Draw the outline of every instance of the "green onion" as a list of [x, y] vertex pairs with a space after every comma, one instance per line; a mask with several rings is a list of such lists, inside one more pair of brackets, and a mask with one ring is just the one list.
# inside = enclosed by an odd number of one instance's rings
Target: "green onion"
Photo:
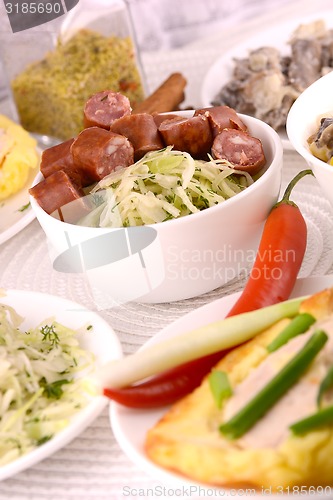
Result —
[[233, 417], [227, 423], [220, 425], [220, 432], [229, 439], [236, 439], [240, 437], [250, 429], [289, 389], [290, 387], [294, 385], [310, 364], [328, 340], [327, 334], [321, 330], [317, 330], [310, 338], [304, 346], [277, 374], [269, 383]]
[[303, 419], [296, 422], [289, 427], [293, 434], [297, 435], [301, 435], [323, 426], [329, 425], [333, 423], [333, 406], [330, 406], [317, 412]]
[[318, 408], [320, 408], [322, 403], [322, 400], [324, 393], [333, 387], [333, 364], [329, 369], [326, 375], [322, 381], [319, 388], [317, 399], [317, 404]]
[[314, 317], [310, 314], [306, 313], [303, 313], [296, 316], [280, 333], [267, 347], [268, 352], [272, 352], [278, 349], [285, 344], [294, 337], [307, 331], [310, 326], [316, 321]]
[[29, 208], [30, 206], [30, 202], [25, 205], [21, 206], [18, 210], [19, 212], [23, 212]]
[[210, 374], [208, 378], [210, 388], [217, 407], [221, 409], [222, 401], [231, 396], [233, 392], [227, 375], [225, 372], [218, 370], [213, 370]]
[[176, 337], [167, 338], [157, 343], [153, 343], [141, 350], [124, 358], [107, 363], [99, 369], [98, 376], [101, 386], [117, 388], [127, 386], [145, 378], [162, 372], [181, 364], [206, 355], [238, 345], [252, 338], [281, 319], [287, 317], [293, 317], [298, 313], [300, 304], [305, 297], [283, 302], [254, 311], [241, 314], [211, 323], [193, 330], [184, 332]]

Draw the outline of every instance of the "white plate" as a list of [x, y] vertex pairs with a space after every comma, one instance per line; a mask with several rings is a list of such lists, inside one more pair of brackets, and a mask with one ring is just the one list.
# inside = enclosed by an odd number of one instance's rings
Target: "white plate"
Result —
[[0, 202], [0, 244], [4, 243], [23, 229], [36, 217], [29, 203], [29, 195], [28, 190], [39, 170], [39, 166], [34, 169], [31, 169], [26, 185], [18, 192], [7, 199]]
[[[165, 414], [167, 408], [152, 410], [136, 410], [127, 408], [112, 402], [110, 406], [110, 422], [116, 439], [123, 450], [131, 460], [148, 473], [156, 480], [176, 486], [195, 484], [179, 476], [156, 465], [144, 453], [144, 442], [147, 431]], [[181, 333], [221, 319], [225, 316], [235, 302], [240, 293], [236, 293], [214, 301], [185, 315], [164, 329], [144, 345], [146, 346], [176, 336]], [[313, 277], [298, 280], [291, 297], [298, 297], [314, 293], [328, 287], [333, 286], [333, 275], [320, 277]], [[227, 496], [227, 490], [222, 490], [225, 496]]]
[[[290, 55], [290, 47], [288, 43], [292, 33], [301, 24], [307, 23], [321, 19], [325, 20], [327, 29], [333, 26], [333, 11], [318, 12], [318, 14], [301, 17], [278, 24], [265, 31], [262, 31], [226, 52], [210, 67], [203, 81], [201, 92], [201, 100], [203, 107], [208, 107], [212, 105], [211, 103], [224, 85], [229, 82], [232, 78], [234, 67], [233, 59], [248, 57], [249, 51], [265, 46], [271, 46], [276, 48], [280, 51], [282, 55]], [[285, 131], [280, 131], [280, 135], [285, 149], [293, 149], [288, 139]], [[221, 53], [224, 51], [221, 47]]]
[[[36, 326], [42, 321], [52, 316], [59, 322], [75, 330], [79, 329], [78, 338], [82, 348], [94, 353], [96, 368], [108, 361], [123, 356], [119, 340], [110, 325], [95, 313], [76, 303], [56, 296], [35, 292], [12, 290], [5, 290], [6, 296], [0, 298], [0, 302], [14, 307], [17, 312], [25, 318], [20, 327], [24, 330]], [[107, 403], [107, 399], [102, 396], [96, 396], [91, 399], [87, 406], [76, 414], [71, 420], [70, 424], [49, 441], [23, 456], [10, 463], [0, 467], [0, 480], [5, 479], [39, 462], [70, 442], [73, 438], [79, 435], [101, 412]], [[92, 329], [87, 330], [86, 325], [92, 325]]]

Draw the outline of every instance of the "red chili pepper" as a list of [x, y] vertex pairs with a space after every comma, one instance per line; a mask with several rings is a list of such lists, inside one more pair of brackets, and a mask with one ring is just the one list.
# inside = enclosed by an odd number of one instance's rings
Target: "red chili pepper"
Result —
[[241, 295], [227, 315], [231, 316], [258, 309], [284, 301], [289, 298], [296, 281], [305, 253], [307, 241], [307, 227], [301, 212], [295, 203], [289, 200], [292, 189], [299, 180], [306, 175], [313, 174], [311, 170], [305, 170], [298, 173], [287, 187], [282, 199], [272, 209], [266, 221], [263, 231], [255, 262], [246, 285]]
[[150, 408], [162, 406], [170, 404], [184, 396], [199, 386], [203, 378], [228, 350], [224, 350], [200, 358], [200, 363], [196, 360], [185, 363], [155, 376], [143, 383], [119, 389], [107, 388], [103, 390], [104, 395], [117, 402], [125, 406], [136, 408]]
[[[274, 304], [288, 299], [296, 281], [304, 256], [307, 240], [307, 228], [303, 217], [297, 205], [288, 199], [295, 184], [306, 175], [313, 174], [310, 169], [299, 172], [289, 184], [281, 201], [273, 207], [266, 221], [256, 258], [247, 283], [241, 295], [227, 315], [227, 317], [254, 310]], [[151, 408], [170, 404], [191, 392], [200, 385], [203, 378], [228, 351], [224, 350], [194, 360], [183, 364], [155, 376], [137, 385], [118, 389], [104, 389], [104, 395], [125, 406], [136, 408]]]

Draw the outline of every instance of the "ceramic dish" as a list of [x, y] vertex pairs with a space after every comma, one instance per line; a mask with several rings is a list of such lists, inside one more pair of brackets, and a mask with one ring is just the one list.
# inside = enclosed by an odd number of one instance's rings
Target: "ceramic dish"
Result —
[[[327, 27], [333, 26], [333, 11], [326, 11], [313, 15], [290, 20], [272, 27], [268, 30], [264, 30], [237, 45], [231, 50], [226, 52], [219, 58], [215, 62], [208, 71], [203, 81], [201, 92], [201, 100], [203, 107], [208, 107], [212, 105], [212, 102], [223, 86], [229, 82], [232, 78], [234, 67], [234, 58], [243, 58], [248, 57], [249, 51], [266, 46], [271, 46], [277, 48], [283, 56], [290, 54], [290, 49], [288, 41], [292, 33], [300, 24], [304, 24], [321, 19], [325, 20]], [[285, 149], [294, 149], [289, 141], [285, 129], [279, 132]]]
[[[265, 169], [261, 176], [247, 188], [227, 200], [196, 213], [154, 224], [122, 228], [98, 228], [69, 224], [47, 214], [31, 195], [31, 205], [53, 249], [52, 260], [57, 271], [66, 272], [84, 271], [92, 286], [96, 303], [100, 309], [134, 300], [149, 303], [168, 302], [190, 298], [215, 289], [238, 275], [249, 263], [256, 250], [264, 222], [279, 194], [281, 178], [283, 148], [278, 134], [265, 123], [254, 118], [239, 114], [241, 118], [248, 127], [251, 134], [261, 140], [266, 157]], [[181, 116], [190, 117], [194, 111], [185, 111]], [[39, 173], [34, 182], [42, 181], [43, 177]]]
[[[122, 354], [120, 343], [112, 328], [101, 318], [95, 313], [74, 302], [55, 296], [34, 292], [14, 290], [5, 290], [5, 296], [0, 296], [0, 304], [12, 305], [19, 314], [25, 318], [20, 328], [24, 330], [34, 327], [47, 318], [52, 317], [64, 325], [74, 329], [80, 329], [77, 336], [81, 347], [86, 350], [94, 353], [96, 368], [112, 359], [119, 358]], [[101, 412], [108, 402], [103, 396], [94, 396], [86, 407], [78, 412], [71, 420], [69, 425], [44, 444], [12, 462], [0, 467], [0, 480], [6, 479], [44, 459], [68, 443], [82, 432]], [[91, 329], [87, 330], [86, 325], [92, 325]]]
[[[112, 402], [110, 406], [110, 421], [116, 439], [123, 450], [131, 460], [157, 480], [168, 483], [186, 487], [193, 483], [179, 476], [156, 465], [146, 457], [143, 446], [146, 433], [165, 413], [167, 409], [141, 410], [135, 410], [124, 407]], [[169, 338], [175, 337], [181, 333], [221, 319], [225, 316], [238, 297], [240, 293], [235, 293], [212, 302], [185, 315], [164, 329], [146, 344], [147, 346]], [[311, 294], [333, 285], [333, 276], [328, 276], [307, 278], [298, 280], [293, 292], [292, 296], [297, 297]], [[210, 496], [228, 496], [228, 491], [221, 489], [214, 494], [213, 488], [209, 487]], [[199, 485], [204, 490], [203, 485]]]
[[286, 128], [291, 143], [295, 149], [305, 160], [312, 170], [324, 194], [333, 207], [333, 166], [314, 156], [311, 152], [307, 139], [318, 131], [321, 117], [325, 116], [332, 117], [333, 109], [332, 84], [333, 86], [333, 71], [332, 71], [315, 82], [302, 93], [292, 106], [288, 115]]

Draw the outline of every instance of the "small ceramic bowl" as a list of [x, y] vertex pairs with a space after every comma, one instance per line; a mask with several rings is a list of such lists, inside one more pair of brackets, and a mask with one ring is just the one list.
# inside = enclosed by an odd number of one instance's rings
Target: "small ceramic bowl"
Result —
[[306, 161], [311, 168], [324, 194], [333, 206], [333, 166], [332, 166], [317, 158], [311, 153], [308, 142], [308, 138], [318, 130], [320, 119], [323, 115], [333, 116], [333, 72], [331, 72], [322, 77], [306, 89], [297, 99], [291, 108], [288, 115], [286, 127], [288, 136], [292, 145], [296, 150]]
[[[191, 298], [212, 290], [237, 277], [253, 263], [265, 219], [278, 197], [280, 188], [283, 152], [282, 143], [277, 133], [265, 123], [251, 117], [240, 115], [252, 135], [261, 139], [267, 160], [264, 173], [248, 188], [220, 204], [191, 215], [147, 226], [111, 229], [83, 227], [63, 222], [47, 214], [31, 196], [31, 205], [50, 243], [51, 255], [54, 268], [61, 272], [83, 272], [89, 281], [97, 307], [103, 309], [130, 301], [159, 303]], [[35, 180], [35, 184], [43, 179], [40, 173]], [[187, 112], [190, 117], [192, 112]]]

